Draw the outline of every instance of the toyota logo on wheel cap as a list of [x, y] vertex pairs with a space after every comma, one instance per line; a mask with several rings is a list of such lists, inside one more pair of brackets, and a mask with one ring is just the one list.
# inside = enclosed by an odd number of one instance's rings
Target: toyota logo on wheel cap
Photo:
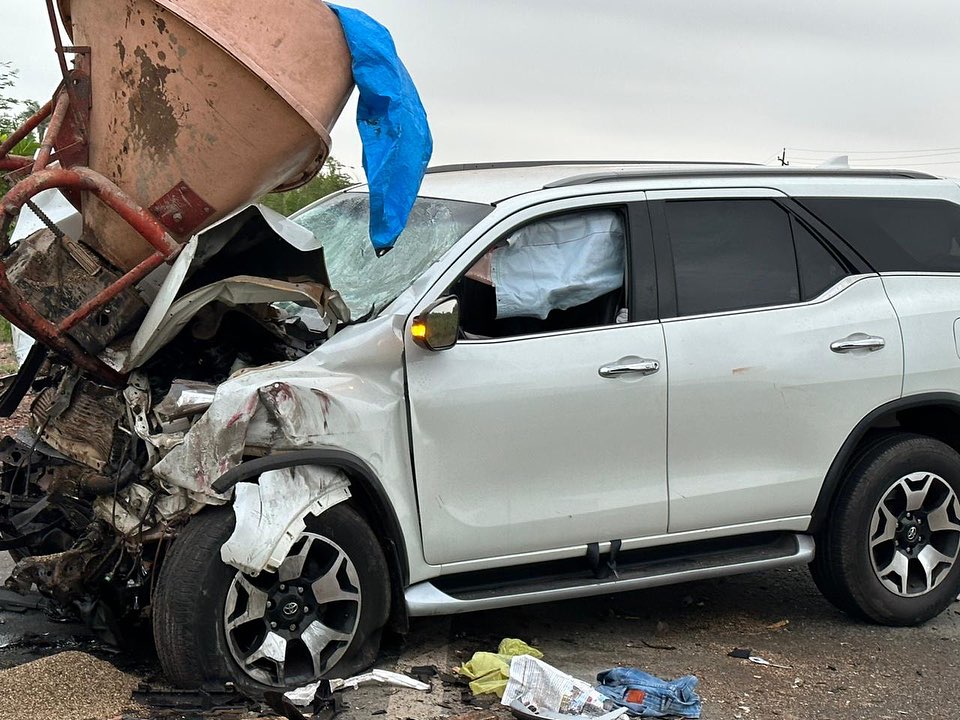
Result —
[[287, 616], [292, 616], [296, 614], [299, 609], [299, 604], [295, 601], [291, 601], [282, 606], [282, 612]]

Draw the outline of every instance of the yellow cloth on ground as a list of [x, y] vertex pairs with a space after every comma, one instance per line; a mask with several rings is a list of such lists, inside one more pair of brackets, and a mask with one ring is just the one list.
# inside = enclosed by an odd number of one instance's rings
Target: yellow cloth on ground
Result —
[[513, 638], [504, 638], [499, 645], [497, 653], [483, 652], [476, 652], [468, 662], [464, 664], [456, 671], [461, 675], [470, 679], [469, 687], [474, 695], [493, 693], [499, 697], [503, 695], [509, 676], [510, 663], [513, 657], [520, 655], [530, 655], [538, 659], [543, 658], [543, 653], [521, 640]]

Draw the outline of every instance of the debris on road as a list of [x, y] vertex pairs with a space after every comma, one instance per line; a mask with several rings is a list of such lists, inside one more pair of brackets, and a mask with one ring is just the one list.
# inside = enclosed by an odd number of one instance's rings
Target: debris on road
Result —
[[590, 720], [615, 720], [627, 714], [628, 712], [627, 708], [619, 708], [599, 716], [585, 715], [576, 715], [576, 716], [539, 709], [535, 710], [530, 707], [526, 706], [519, 700], [515, 700], [510, 704], [510, 708], [513, 715], [521, 720], [574, 720], [577, 718], [586, 718]]
[[346, 679], [335, 679], [321, 680], [287, 692], [283, 695], [293, 704], [301, 707], [310, 705], [316, 698], [319, 691], [325, 694], [339, 692], [346, 689], [356, 689], [360, 684], [373, 683], [379, 683], [384, 685], [421, 691], [428, 691], [432, 688], [430, 684], [400, 673], [379, 669], [374, 669], [369, 672]]
[[97, 720], [116, 716], [132, 705], [132, 695], [140, 680], [122, 672], [109, 663], [82, 652], [66, 651], [0, 671], [0, 716], [5, 720]]
[[145, 683], [141, 683], [131, 696], [135, 704], [157, 711], [175, 711], [195, 713], [234, 711], [244, 711], [257, 704], [235, 691], [211, 692], [204, 690], [189, 690], [158, 687]]
[[736, 648], [728, 654], [728, 656], [740, 659], [744, 659], [755, 664], [783, 669], [792, 669], [791, 666], [776, 664], [758, 656], [754, 655], [750, 649]]
[[[677, 650], [677, 647], [673, 645], [651, 643], [641, 638], [638, 642], [645, 647], [651, 649], [669, 651], [673, 651]], [[627, 642], [627, 647], [632, 647], [635, 645], [631, 642]]]
[[505, 638], [500, 642], [497, 653], [477, 652], [456, 671], [462, 676], [471, 680], [469, 687], [474, 695], [495, 694], [502, 698], [511, 673], [511, 662], [514, 657], [525, 655], [539, 659], [544, 656], [539, 650], [518, 639], [512, 638]]
[[576, 717], [605, 718], [619, 717], [620, 713], [611, 716], [605, 704], [606, 697], [587, 683], [564, 673], [539, 659], [529, 655], [520, 655], [513, 658], [510, 664], [509, 679], [502, 698], [501, 703], [515, 710], [526, 709], [525, 717], [551, 717], [544, 712]]
[[596, 678], [600, 684], [596, 689], [617, 706], [629, 709], [631, 713], [644, 717], [656, 717], [677, 716], [685, 718], [699, 718], [701, 714], [701, 701], [695, 689], [699, 681], [695, 676], [687, 675], [674, 680], [666, 681], [635, 668], [618, 667], [599, 673]]

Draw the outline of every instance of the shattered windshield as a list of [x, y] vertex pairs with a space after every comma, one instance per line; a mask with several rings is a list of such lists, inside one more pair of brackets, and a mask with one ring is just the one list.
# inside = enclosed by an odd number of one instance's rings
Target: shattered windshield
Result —
[[352, 319], [361, 318], [372, 311], [375, 316], [469, 230], [492, 210], [492, 206], [463, 202], [429, 198], [417, 198], [406, 227], [391, 251], [381, 257], [377, 257], [368, 235], [369, 213], [369, 197], [367, 193], [351, 192], [342, 194], [305, 210], [291, 219], [309, 229], [323, 243], [326, 266], [332, 288], [338, 291], [350, 309]]

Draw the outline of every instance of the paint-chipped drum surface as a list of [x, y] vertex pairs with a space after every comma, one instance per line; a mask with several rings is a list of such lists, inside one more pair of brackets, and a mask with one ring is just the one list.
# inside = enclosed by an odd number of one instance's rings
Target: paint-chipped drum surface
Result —
[[[153, 208], [179, 241], [274, 188], [297, 184], [315, 173], [329, 153], [329, 133], [353, 87], [349, 52], [335, 13], [317, 0], [280, 0], [267, 4], [245, 0], [60, 0], [61, 12], [74, 45], [91, 47], [92, 102], [89, 139], [91, 168], [111, 179], [144, 207]], [[85, 241], [121, 270], [129, 270], [151, 253], [149, 245], [94, 197], [84, 199]]]

